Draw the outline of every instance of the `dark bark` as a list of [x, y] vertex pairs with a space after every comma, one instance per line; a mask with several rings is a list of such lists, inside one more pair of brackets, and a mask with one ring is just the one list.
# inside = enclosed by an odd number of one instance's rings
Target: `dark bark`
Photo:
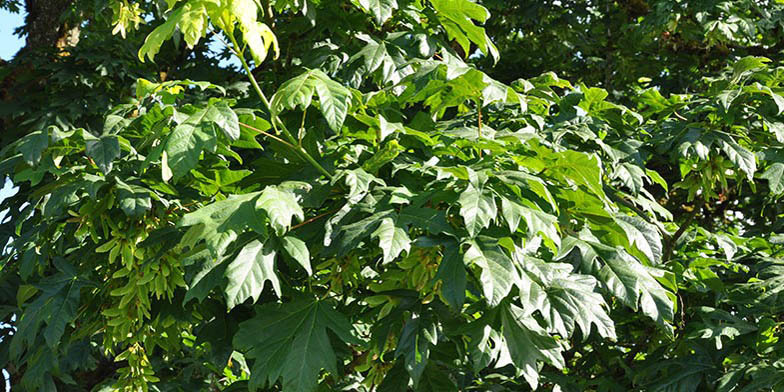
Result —
[[69, 9], [74, 4], [74, 0], [26, 0], [25, 2], [27, 13], [24, 29], [27, 35], [25, 48], [23, 48], [23, 52], [39, 49], [43, 50], [57, 48], [61, 49], [74, 44], [74, 40], [78, 41], [78, 24], [72, 24], [67, 22], [63, 17]]
[[[35, 58], [36, 62], [50, 60], [55, 62], [59, 55], [68, 54], [63, 50], [77, 44], [79, 37], [79, 22], [73, 18], [66, 18], [70, 9], [75, 4], [75, 0], [25, 0], [25, 6], [27, 13], [22, 31], [26, 34], [26, 44], [16, 55], [12, 61], [0, 63], [1, 67], [6, 68], [5, 76], [0, 81], [0, 102], [6, 102], [13, 101], [16, 97], [24, 95], [28, 89], [37, 88], [46, 81], [47, 76], [35, 76], [35, 66], [31, 60]], [[0, 146], [3, 146], [21, 136], [19, 128], [13, 121], [7, 118], [0, 117]]]

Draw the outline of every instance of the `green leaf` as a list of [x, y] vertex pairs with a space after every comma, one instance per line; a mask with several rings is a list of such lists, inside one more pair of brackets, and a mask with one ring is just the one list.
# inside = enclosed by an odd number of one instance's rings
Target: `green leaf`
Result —
[[380, 26], [390, 18], [398, 7], [397, 0], [358, 0], [361, 7], [375, 17], [376, 24]]
[[547, 213], [523, 206], [505, 198], [502, 198], [501, 208], [503, 217], [507, 222], [512, 233], [516, 232], [521, 218], [525, 220], [528, 229], [527, 234], [530, 239], [540, 234], [551, 240], [557, 247], [560, 243], [561, 239], [558, 230], [557, 218]]
[[310, 254], [306, 244], [298, 238], [291, 236], [284, 236], [281, 240], [282, 245], [287, 254], [301, 265], [309, 275], [312, 275], [312, 271], [310, 259]]
[[769, 188], [772, 195], [776, 196], [781, 195], [784, 191], [784, 164], [777, 162], [771, 165], [760, 177], [764, 179], [768, 180]]
[[326, 330], [331, 330], [342, 342], [359, 344], [352, 334], [353, 327], [344, 315], [338, 312], [328, 302], [305, 299], [300, 299], [293, 302], [284, 304], [268, 304], [257, 307], [255, 317], [240, 324], [239, 329], [234, 338], [234, 346], [243, 351], [248, 358], [255, 359], [251, 373], [250, 390], [254, 391], [266, 385], [273, 385], [277, 380], [281, 381], [283, 390], [294, 392], [310, 392], [315, 390], [320, 372], [324, 368], [331, 374], [337, 374], [335, 351]]
[[120, 207], [127, 216], [134, 218], [143, 217], [152, 207], [152, 203], [150, 195], [150, 191], [142, 187], [134, 185], [128, 185], [117, 179], [117, 198], [119, 201]]
[[24, 308], [24, 312], [20, 314], [16, 325], [17, 329], [10, 344], [8, 351], [12, 357], [18, 357], [21, 353], [23, 345], [31, 349], [35, 347], [36, 337], [40, 330], [47, 345], [51, 348], [57, 348], [67, 326], [76, 316], [80, 301], [80, 290], [91, 284], [78, 276], [78, 272], [75, 268], [62, 258], [56, 258], [54, 264], [58, 272], [45, 278], [36, 285], [41, 293], [37, 298]]
[[465, 190], [460, 195], [458, 202], [460, 205], [460, 214], [464, 220], [466, 228], [470, 236], [474, 237], [483, 229], [488, 227], [497, 214], [497, 209], [494, 197], [486, 195], [479, 189], [469, 184]]
[[566, 365], [561, 353], [562, 349], [555, 339], [550, 336], [537, 324], [536, 320], [527, 315], [519, 308], [514, 305], [506, 305], [501, 313], [501, 318], [506, 346], [512, 361], [532, 388], [536, 390], [539, 378], [538, 363], [540, 361], [548, 363], [560, 369]]
[[138, 53], [138, 57], [141, 62], [144, 62], [147, 56], [152, 62], [156, 54], [159, 52], [163, 42], [171, 37], [184, 12], [184, 7], [181, 7], [169, 14], [165, 22], [161, 25], [155, 28], [146, 38]]
[[496, 306], [508, 295], [513, 285], [519, 281], [519, 275], [513, 264], [511, 259], [506, 255], [499, 245], [489, 238], [481, 238], [476, 241], [472, 241], [466, 242], [469, 246], [464, 255], [464, 263], [467, 265], [475, 265], [481, 268], [480, 282], [482, 291], [486, 299], [491, 306]]
[[632, 191], [633, 194], [638, 194], [642, 188], [644, 184], [643, 180], [645, 176], [643, 169], [636, 165], [629, 163], [622, 163], [616, 167], [612, 175], [612, 178], [620, 180], [625, 187]]
[[636, 246], [647, 258], [652, 264], [656, 264], [661, 261], [662, 253], [662, 241], [661, 236], [656, 226], [646, 222], [642, 218], [630, 216], [622, 214], [618, 214], [614, 218], [616, 222], [625, 232], [630, 244]]
[[43, 151], [45, 151], [49, 144], [49, 136], [47, 131], [36, 131], [29, 134], [23, 138], [21, 143], [17, 146], [17, 151], [22, 154], [22, 158], [28, 165], [33, 166], [37, 165], [40, 162]]
[[459, 246], [455, 243], [446, 246], [435, 278], [442, 281], [441, 294], [447, 304], [457, 311], [461, 310], [465, 301], [467, 283], [465, 266], [462, 257], [460, 257]]
[[574, 182], [585, 187], [601, 199], [606, 201], [607, 197], [604, 192], [602, 187], [601, 174], [602, 173], [600, 161], [597, 156], [574, 151], [564, 151], [556, 154], [557, 159], [552, 166], [547, 166], [544, 173], [555, 174], [566, 182]]
[[485, 29], [474, 24], [473, 19], [483, 24], [490, 16], [489, 12], [483, 6], [468, 0], [431, 0], [431, 3], [435, 9], [442, 25], [445, 29], [450, 38], [455, 39], [461, 46], [467, 57], [470, 53], [470, 43], [476, 44], [483, 53], [492, 55], [495, 61], [499, 60], [498, 50], [485, 33]]
[[241, 195], [231, 195], [227, 199], [210, 204], [183, 216], [177, 226], [182, 227], [192, 226], [189, 232], [198, 240], [203, 238], [214, 257], [222, 255], [230, 243], [236, 239], [238, 234], [248, 228], [252, 228], [261, 234], [266, 233], [266, 229], [264, 217], [257, 213], [256, 200], [260, 192]]
[[540, 197], [551, 206], [553, 211], [557, 211], [558, 209], [555, 199], [541, 178], [519, 171], [503, 171], [495, 174], [505, 185], [512, 187], [521, 198], [522, 196], [519, 192], [520, 188], [527, 189]]
[[208, 106], [203, 121], [210, 121], [220, 128], [228, 138], [232, 141], [238, 140], [240, 137], [240, 128], [237, 114], [233, 111], [225, 101], [219, 101]]
[[382, 382], [378, 387], [378, 392], [407, 392], [410, 380], [410, 378], [405, 368], [403, 360], [397, 360], [392, 368], [388, 370]]
[[269, 218], [272, 227], [278, 235], [283, 235], [291, 226], [292, 218], [297, 217], [300, 221], [304, 220], [304, 213], [297, 200], [291, 192], [281, 190], [274, 186], [267, 186], [261, 193], [256, 202], [256, 209], [264, 210]]
[[301, 74], [289, 80], [282, 84], [274, 95], [271, 100], [271, 108], [273, 117], [285, 109], [291, 110], [298, 106], [302, 111], [306, 109], [310, 106], [315, 89], [316, 78], [312, 76], [315, 71], [311, 70]]
[[303, 110], [310, 106], [314, 92], [319, 98], [320, 109], [330, 127], [336, 132], [340, 131], [351, 104], [351, 94], [348, 88], [333, 80], [321, 70], [315, 69], [302, 74], [284, 83], [275, 94], [271, 101], [272, 115], [276, 115], [284, 109], [293, 109], [298, 106]]
[[596, 325], [596, 330], [601, 337], [616, 339], [614, 323], [605, 310], [607, 306], [602, 296], [595, 291], [597, 284], [596, 279], [590, 276], [572, 273], [573, 268], [570, 264], [548, 262], [525, 255], [517, 255], [516, 260], [522, 266], [524, 271], [518, 284], [520, 300], [527, 314], [539, 311], [550, 329], [564, 337], [571, 337], [576, 324], [582, 329], [583, 337], [587, 338], [590, 334], [592, 325]]
[[338, 173], [333, 180], [333, 184], [342, 179], [349, 189], [349, 193], [347, 197], [349, 203], [352, 204], [358, 203], [369, 192], [371, 183], [377, 183], [383, 185], [384, 183], [371, 174], [367, 173], [362, 168], [343, 171]]
[[722, 149], [731, 161], [741, 170], [746, 174], [749, 181], [753, 182], [754, 173], [756, 172], [756, 158], [753, 152], [741, 146], [731, 138], [727, 136], [721, 139]]
[[212, 289], [222, 284], [225, 278], [224, 276], [227, 265], [223, 259], [215, 259], [209, 250], [206, 249], [189, 256], [183, 259], [183, 264], [187, 266], [195, 265], [190, 267], [186, 279], [188, 284], [188, 288], [182, 304], [188, 303], [192, 299], [197, 299], [200, 303], [207, 297]]
[[739, 60], [733, 64], [733, 74], [732, 78], [734, 83], [737, 83], [741, 77], [751, 71], [766, 67], [766, 63], [770, 62], [771, 60], [764, 57], [760, 57], [748, 56]]
[[449, 372], [448, 372], [440, 366], [436, 365], [435, 362], [429, 362], [423, 373], [423, 376], [419, 383], [417, 392], [431, 392], [454, 391], [460, 390], [457, 385], [452, 379]]
[[573, 251], [578, 250], [575, 254], [577, 264], [581, 270], [594, 276], [615, 296], [628, 306], [635, 310], [641, 309], [643, 313], [653, 319], [666, 331], [670, 331], [669, 323], [673, 320], [674, 310], [674, 295], [662, 287], [656, 277], [664, 277], [664, 272], [643, 265], [620, 248], [614, 248], [600, 243], [593, 239], [585, 240], [570, 236], [565, 239], [559, 252], [559, 259], [566, 257]]
[[199, 110], [190, 116], [182, 123], [175, 127], [171, 133], [166, 143], [165, 151], [167, 155], [167, 164], [170, 169], [175, 180], [183, 176], [196, 167], [198, 164], [201, 153], [205, 150], [214, 151], [216, 147], [216, 135], [212, 125], [205, 121], [208, 111], [207, 107]]
[[404, 365], [410, 376], [416, 389], [428, 362], [431, 347], [436, 345], [438, 338], [437, 326], [432, 319], [414, 315], [406, 322], [398, 342], [395, 352], [395, 358], [403, 357]]
[[[395, 70], [396, 66], [395, 62], [390, 54], [384, 41], [377, 41], [365, 34], [358, 34], [357, 37], [367, 43], [364, 47], [350, 58], [348, 62], [352, 63], [360, 58], [364, 59], [365, 72], [369, 74], [374, 72], [380, 68], [383, 82], [387, 82]], [[386, 0], [376, 0], [378, 1], [384, 1]], [[368, 0], [371, 1], [377, 1], [375, 0]]]
[[383, 218], [377, 229], [370, 235], [374, 238], [378, 238], [379, 246], [382, 250], [383, 254], [383, 259], [382, 263], [387, 263], [392, 261], [398, 257], [402, 251], [410, 252], [410, 245], [411, 241], [406, 230], [396, 225], [396, 221], [391, 218]]
[[120, 156], [120, 146], [118, 137], [115, 135], [104, 135], [98, 138], [91, 137], [87, 138], [88, 133], [85, 132], [86, 153], [95, 163], [104, 174], [108, 174], [111, 170], [113, 165], [113, 161]]
[[225, 274], [228, 281], [225, 291], [227, 306], [229, 310], [242, 303], [248, 298], [252, 298], [255, 303], [263, 290], [265, 283], [268, 279], [279, 298], [281, 294], [280, 282], [275, 272], [275, 264], [276, 252], [269, 243], [263, 245], [259, 240], [254, 240], [243, 247], [235, 258], [227, 267]]
[[377, 174], [380, 168], [393, 161], [400, 153], [404, 148], [394, 139], [388, 142], [372, 156], [362, 164], [362, 169], [369, 173]]
[[347, 88], [330, 78], [320, 70], [315, 70], [314, 74], [317, 79], [314, 87], [319, 99], [320, 109], [331, 129], [336, 132], [340, 132], [342, 126], [351, 104], [351, 93]]
[[580, 328], [585, 336], [589, 336], [592, 324], [595, 328], [598, 334], [604, 338], [616, 339], [615, 326], [604, 308], [607, 306], [602, 296], [594, 291], [596, 280], [591, 276], [572, 274], [568, 276], [550, 281], [546, 290], [548, 299], [541, 311], [548, 323], [554, 326], [556, 331], [563, 336], [571, 336], [576, 323]]

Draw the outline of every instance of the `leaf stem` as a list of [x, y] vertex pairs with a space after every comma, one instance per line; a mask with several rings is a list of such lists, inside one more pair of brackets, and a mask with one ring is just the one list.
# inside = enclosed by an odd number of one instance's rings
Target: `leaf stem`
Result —
[[[477, 123], [477, 130], [478, 142], [481, 142], [482, 134], [482, 111], [481, 100], [477, 98], [476, 103], [478, 116]], [[482, 156], [482, 151], [481, 146], [478, 153], [480, 159]]]
[[304, 133], [304, 128], [306, 117], [307, 109], [306, 107], [303, 111], [300, 127], [297, 137], [298, 139], [298, 145], [301, 149], [302, 147], [302, 140]]
[[296, 147], [297, 141], [288, 130], [283, 122], [279, 120], [278, 116], [274, 114], [272, 108], [270, 101], [266, 97], [252, 73], [248, 64], [243, 55], [243, 51], [237, 50], [240, 47], [233, 35], [226, 33], [233, 46], [232, 50], [240, 61], [254, 89], [264, 105], [270, 113], [272, 125], [279, 124], [283, 135], [290, 141], [286, 144], [300, 155], [321, 173], [331, 180], [334, 176], [321, 165], [302, 147]]

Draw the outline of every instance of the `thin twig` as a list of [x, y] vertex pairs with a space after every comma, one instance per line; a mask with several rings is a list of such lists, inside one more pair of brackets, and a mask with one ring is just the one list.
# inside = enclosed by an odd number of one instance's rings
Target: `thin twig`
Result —
[[700, 197], [696, 202], [693, 209], [678, 229], [669, 240], [666, 245], [664, 254], [662, 260], [665, 264], [670, 259], [675, 246], [680, 237], [684, 234], [695, 218], [697, 214], [701, 211], [704, 203], [704, 200]]
[[316, 216], [306, 220], [298, 224], [291, 227], [289, 231], [292, 231], [319, 219], [320, 219], [326, 216], [334, 213], [340, 210], [341, 209], [334, 209], [336, 210], [329, 211]]
[[296, 149], [296, 146], [294, 146], [286, 141], [270, 133], [266, 132], [254, 127], [244, 123], [240, 122], [239, 121], [239, 125], [249, 129], [260, 134], [270, 138], [283, 144], [293, 149]]
[[686, 118], [681, 115], [676, 111], [673, 111], [673, 115], [677, 118], [683, 121], [689, 121]]

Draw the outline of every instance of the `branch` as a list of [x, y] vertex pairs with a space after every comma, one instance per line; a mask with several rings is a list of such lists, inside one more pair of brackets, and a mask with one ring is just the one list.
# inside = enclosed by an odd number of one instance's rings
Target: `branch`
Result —
[[694, 220], [697, 214], [701, 211], [704, 204], [704, 201], [701, 196], [694, 204], [694, 208], [689, 214], [686, 219], [679, 228], [667, 242], [665, 247], [664, 254], [662, 260], [665, 264], [671, 257], [675, 246], [680, 237], [682, 236]]
[[270, 102], [262, 91], [251, 70], [235, 37], [231, 34], [227, 34], [233, 46], [230, 48], [240, 61], [255, 91], [271, 115], [270, 122], [277, 131], [276, 124], [280, 124], [280, 129], [283, 134], [289, 141], [294, 150], [320, 172], [325, 175], [329, 180], [333, 179], [333, 175], [322, 166], [303, 148], [293, 147], [298, 142], [288, 130], [283, 122], [274, 113]]

